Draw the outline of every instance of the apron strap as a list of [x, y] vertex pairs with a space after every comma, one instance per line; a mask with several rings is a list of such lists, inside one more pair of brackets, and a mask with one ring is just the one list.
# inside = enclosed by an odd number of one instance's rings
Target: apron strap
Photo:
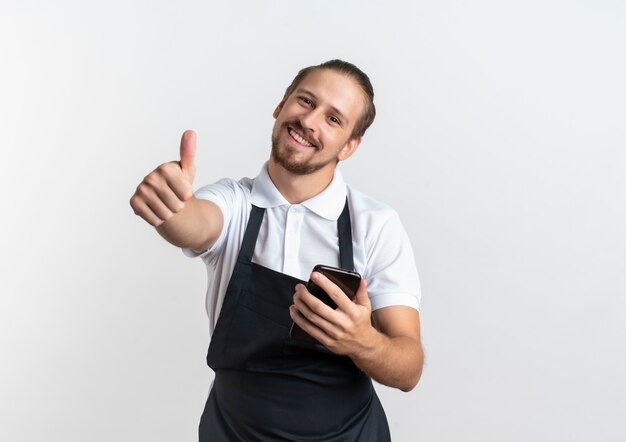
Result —
[[239, 260], [247, 262], [251, 262], [256, 242], [265, 211], [265, 209], [252, 205], [249, 219], [239, 253]]
[[338, 230], [338, 237], [340, 256], [340, 267], [349, 270], [354, 270], [351, 223], [350, 214], [347, 197], [346, 202], [343, 210], [337, 222]]

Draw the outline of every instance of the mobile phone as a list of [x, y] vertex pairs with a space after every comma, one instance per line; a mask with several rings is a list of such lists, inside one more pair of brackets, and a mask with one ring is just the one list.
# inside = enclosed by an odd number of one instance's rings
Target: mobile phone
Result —
[[[335, 284], [352, 300], [355, 296], [359, 286], [361, 278], [359, 273], [349, 270], [319, 264], [314, 267], [313, 272], [317, 272], [322, 274]], [[327, 293], [318, 286], [313, 281], [309, 280], [307, 284], [307, 290], [331, 308], [336, 309], [337, 306]], [[297, 324], [293, 323], [290, 332], [291, 337], [298, 340], [314, 343], [319, 343], [316, 340], [298, 326]]]

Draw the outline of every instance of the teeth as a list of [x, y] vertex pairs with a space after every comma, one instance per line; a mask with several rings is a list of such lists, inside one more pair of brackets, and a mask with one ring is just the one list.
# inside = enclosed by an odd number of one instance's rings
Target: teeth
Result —
[[303, 138], [293, 130], [291, 129], [289, 129], [289, 131], [290, 135], [300, 143], [308, 147], [312, 147], [313, 145], [309, 142]]

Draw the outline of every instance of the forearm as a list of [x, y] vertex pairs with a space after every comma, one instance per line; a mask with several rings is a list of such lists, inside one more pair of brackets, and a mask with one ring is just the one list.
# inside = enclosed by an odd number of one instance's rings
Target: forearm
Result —
[[371, 338], [366, 341], [366, 346], [349, 355], [358, 367], [379, 383], [408, 392], [416, 386], [421, 376], [424, 357], [422, 346], [419, 340], [406, 336], [390, 337], [372, 327]]
[[217, 206], [211, 202], [202, 200], [193, 197], [187, 201], [181, 210], [156, 228], [157, 232], [166, 240], [177, 247], [188, 248], [198, 251], [204, 251], [211, 247], [218, 237], [223, 225], [223, 218], [221, 212]]

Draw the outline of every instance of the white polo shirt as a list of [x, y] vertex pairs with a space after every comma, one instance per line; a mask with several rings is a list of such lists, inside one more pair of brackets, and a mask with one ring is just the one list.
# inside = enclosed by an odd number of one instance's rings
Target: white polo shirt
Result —
[[419, 280], [409, 239], [395, 210], [347, 186], [339, 170], [335, 169], [334, 178], [326, 189], [314, 197], [299, 204], [291, 204], [282, 196], [269, 177], [266, 162], [255, 179], [245, 178], [239, 180], [225, 179], [198, 189], [195, 193], [196, 198], [210, 200], [222, 210], [225, 225], [214, 246], [200, 255], [188, 249], [182, 249], [187, 256], [200, 256], [207, 266], [208, 284], [206, 304], [211, 334], [216, 324], [226, 290], [238, 256], [252, 205], [266, 209], [255, 247], [252, 262], [306, 281], [315, 265], [322, 264], [339, 267], [339, 254], [337, 221], [344, 207], [347, 195], [350, 210], [355, 270], [368, 280], [368, 290], [373, 310], [395, 305], [402, 305], [418, 309], [421, 295]]

